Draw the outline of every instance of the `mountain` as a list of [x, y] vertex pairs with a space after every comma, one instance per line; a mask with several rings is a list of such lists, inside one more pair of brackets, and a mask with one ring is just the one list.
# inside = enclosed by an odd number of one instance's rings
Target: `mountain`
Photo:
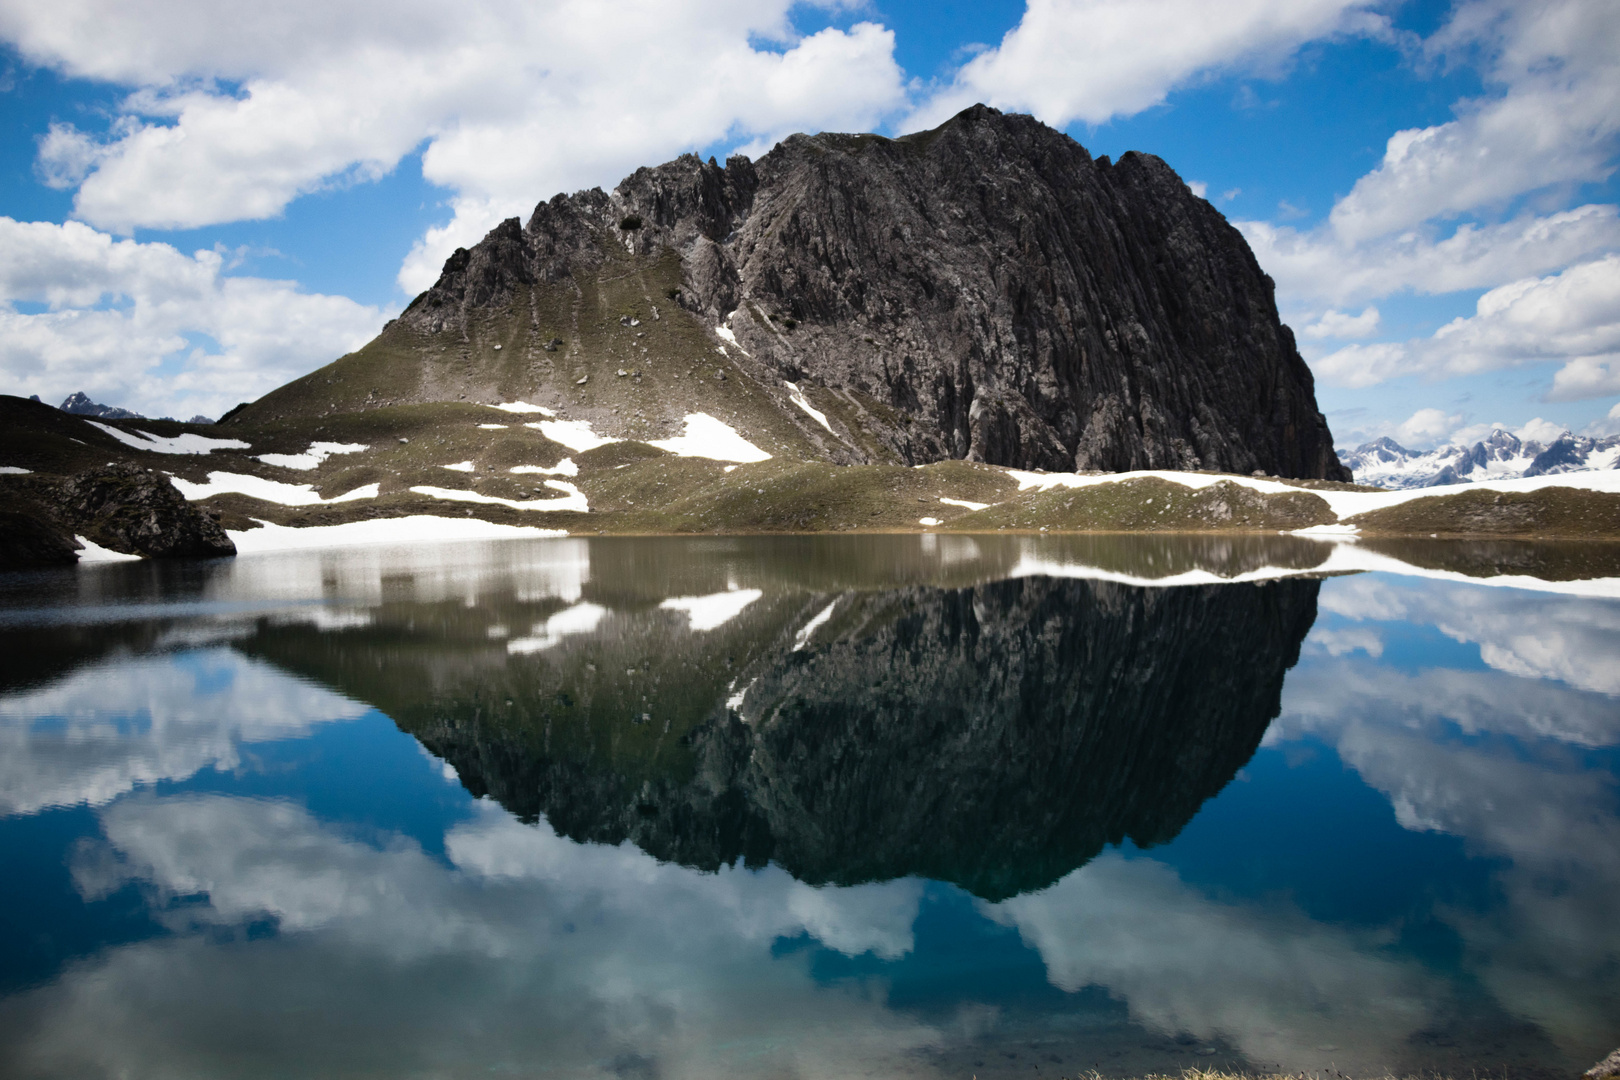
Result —
[[1437, 487], [1481, 481], [1620, 468], [1620, 435], [1597, 439], [1564, 433], [1548, 445], [1520, 439], [1499, 427], [1489, 437], [1469, 447], [1453, 445], [1424, 452], [1408, 450], [1386, 437], [1361, 445], [1343, 458], [1358, 482], [1389, 488]]
[[84, 392], [75, 392], [65, 399], [59, 407], [61, 411], [76, 415], [115, 419], [142, 419], [141, 415], [132, 411], [118, 407], [110, 406], [94, 402]]
[[1131, 151], [1114, 163], [1031, 118], [975, 105], [934, 130], [897, 139], [846, 134], [793, 135], [758, 161], [683, 158], [633, 173], [609, 193], [594, 189], [539, 204], [525, 225], [512, 218], [447, 260], [440, 278], [366, 347], [221, 419], [224, 424], [261, 424], [411, 403], [523, 401], [547, 405], [619, 439], [673, 434], [692, 411], [716, 413], [765, 450], [840, 463], [918, 464], [953, 459], [1049, 470], [1201, 469], [1347, 481], [1314, 398], [1313, 380], [1275, 306], [1273, 285], [1238, 232], [1159, 158]]

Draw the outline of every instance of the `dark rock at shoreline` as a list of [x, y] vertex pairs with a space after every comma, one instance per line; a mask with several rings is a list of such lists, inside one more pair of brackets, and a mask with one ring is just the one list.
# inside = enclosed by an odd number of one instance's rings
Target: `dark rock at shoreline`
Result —
[[762, 383], [799, 379], [870, 402], [865, 432], [907, 464], [957, 458], [1047, 470], [1207, 469], [1348, 481], [1314, 397], [1314, 382], [1276, 308], [1273, 285], [1236, 229], [1156, 156], [1131, 152], [1112, 163], [1032, 118], [975, 105], [937, 129], [895, 140], [869, 135], [793, 135], [756, 163], [734, 157], [723, 167], [691, 155], [632, 174], [609, 195], [597, 189], [540, 203], [525, 227], [513, 218], [447, 260], [440, 280], [401, 314], [400, 329], [463, 341], [483, 313], [522, 307], [526, 289], [588, 275], [625, 250], [646, 261], [678, 253], [682, 286], [669, 298], [709, 328], [727, 322]]
[[74, 564], [78, 558], [76, 545], [70, 535], [39, 515], [8, 510], [0, 512], [0, 569], [21, 569]]

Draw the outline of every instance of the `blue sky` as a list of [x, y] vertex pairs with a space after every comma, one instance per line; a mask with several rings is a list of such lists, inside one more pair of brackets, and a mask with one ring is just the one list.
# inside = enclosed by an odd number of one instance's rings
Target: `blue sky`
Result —
[[1030, 0], [1026, 3], [790, 3], [785, 0], [597, 0], [591, 4], [474, 0], [451, 11], [425, 0], [294, 0], [267, 8], [240, 0], [61, 1], [0, 0], [0, 391], [58, 401], [74, 390], [153, 414], [216, 414], [360, 345], [434, 277], [448, 251], [558, 191], [600, 185], [684, 151], [758, 154], [793, 130], [917, 131], [976, 101], [1036, 115], [1102, 155], [1137, 149], [1160, 154], [1249, 237], [1318, 378], [1319, 397], [1341, 447], [1386, 433], [1413, 447], [1476, 438], [1496, 423], [1542, 439], [1564, 428], [1595, 434], [1620, 430], [1620, 203], [1614, 176], [1620, 121], [1620, 20], [1603, 0], [1418, 2], [1354, 0]]

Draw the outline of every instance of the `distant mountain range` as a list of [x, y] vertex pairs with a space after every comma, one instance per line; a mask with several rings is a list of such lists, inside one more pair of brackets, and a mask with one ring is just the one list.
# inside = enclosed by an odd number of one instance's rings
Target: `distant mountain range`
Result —
[[[58, 408], [63, 412], [80, 416], [90, 416], [109, 419], [147, 419], [142, 415], [124, 408], [97, 403], [81, 391], [69, 395]], [[185, 422], [195, 424], [210, 424], [214, 421], [207, 416], [195, 415]], [[157, 419], [172, 421], [173, 417], [162, 417]], [[39, 401], [38, 395], [33, 395], [32, 400]]]
[[1620, 468], [1620, 436], [1595, 438], [1564, 433], [1549, 444], [1523, 440], [1502, 429], [1494, 429], [1490, 436], [1470, 447], [1454, 445], [1427, 451], [1408, 450], [1387, 437], [1363, 444], [1341, 458], [1359, 483], [1399, 489], [1443, 486], [1483, 481]]

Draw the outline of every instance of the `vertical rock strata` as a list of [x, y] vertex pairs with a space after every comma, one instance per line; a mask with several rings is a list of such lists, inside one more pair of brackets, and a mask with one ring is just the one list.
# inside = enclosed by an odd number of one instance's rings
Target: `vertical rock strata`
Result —
[[1236, 229], [1157, 157], [1131, 151], [1114, 163], [1032, 118], [974, 106], [934, 130], [893, 140], [873, 135], [794, 135], [755, 163], [737, 156], [722, 166], [690, 156], [633, 173], [610, 194], [595, 189], [540, 204], [524, 227], [514, 218], [450, 258], [438, 283], [411, 304], [396, 325], [404, 332], [462, 335], [479, 312], [515, 302], [527, 287], [594, 273], [625, 250], [640, 260], [679, 254], [679, 305], [709, 327], [727, 326], [757, 378], [807, 381], [849, 397], [870, 417], [871, 436], [898, 460], [917, 463], [953, 458], [1048, 470], [1205, 469], [1348, 480], [1314, 398], [1313, 379], [1276, 310], [1273, 285]]

